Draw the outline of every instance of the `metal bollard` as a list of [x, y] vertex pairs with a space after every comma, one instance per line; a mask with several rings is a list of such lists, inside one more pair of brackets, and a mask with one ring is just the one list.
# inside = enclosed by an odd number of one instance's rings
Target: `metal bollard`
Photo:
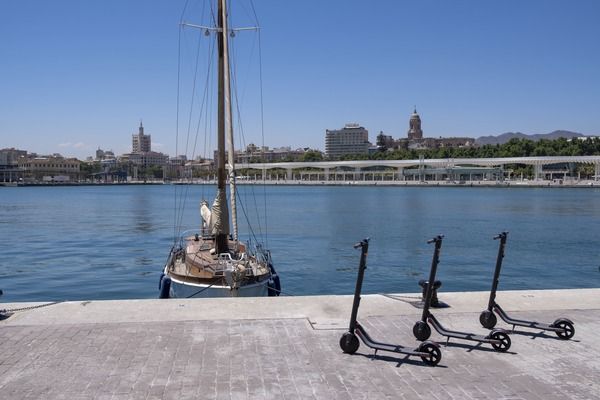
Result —
[[[430, 306], [435, 308], [441, 306], [437, 296], [437, 290], [441, 287], [442, 283], [441, 281], [437, 280], [435, 280], [433, 286], [432, 294], [431, 299]], [[427, 280], [421, 280], [417, 283], [422, 287], [422, 300], [425, 301], [425, 298], [428, 282]]]

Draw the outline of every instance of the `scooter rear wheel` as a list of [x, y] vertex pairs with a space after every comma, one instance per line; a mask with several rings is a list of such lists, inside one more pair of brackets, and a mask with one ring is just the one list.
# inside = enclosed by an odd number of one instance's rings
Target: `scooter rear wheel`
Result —
[[421, 352], [428, 353], [430, 356], [421, 356], [421, 358], [426, 365], [436, 366], [440, 362], [442, 357], [440, 349], [436, 346], [430, 342], [428, 343], [423, 343], [418, 347], [418, 351]]
[[496, 343], [492, 342], [491, 344], [494, 349], [495, 350], [501, 352], [505, 352], [509, 350], [511, 346], [511, 340], [508, 334], [498, 331], [494, 331], [490, 336], [490, 338], [498, 341], [501, 343]]
[[431, 329], [427, 323], [423, 321], [417, 321], [414, 326], [413, 329], [413, 333], [416, 338], [421, 341], [425, 341], [426, 340], [430, 337], [431, 333]]
[[554, 327], [562, 329], [562, 331], [555, 331], [556, 334], [560, 339], [565, 340], [571, 339], [574, 335], [575, 333], [575, 329], [572, 323], [564, 319], [559, 319], [552, 324]]
[[480, 314], [479, 320], [481, 324], [484, 328], [491, 329], [496, 325], [497, 321], [497, 319], [493, 311], [485, 310]]
[[358, 349], [360, 345], [358, 337], [353, 333], [347, 332], [342, 335], [340, 339], [340, 346], [344, 353], [350, 354], [354, 354]]

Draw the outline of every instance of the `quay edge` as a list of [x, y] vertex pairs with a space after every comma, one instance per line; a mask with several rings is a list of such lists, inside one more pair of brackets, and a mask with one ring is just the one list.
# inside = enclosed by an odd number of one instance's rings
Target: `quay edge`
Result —
[[[238, 320], [306, 318], [311, 321], [326, 321], [338, 323], [348, 319], [353, 299], [352, 295], [328, 295], [324, 296], [291, 296], [248, 298], [166, 299], [67, 301], [52, 305], [14, 313], [11, 317], [0, 322], [0, 327], [11, 325], [47, 325], [103, 323], [184, 321], [205, 320]], [[573, 310], [600, 309], [600, 288], [586, 289], [568, 289], [500, 291], [498, 297], [506, 311], [512, 312], [546, 310]], [[361, 317], [395, 315], [419, 315], [421, 310], [413, 305], [421, 297], [420, 293], [402, 294], [371, 294], [362, 296], [360, 313]], [[487, 304], [488, 291], [475, 292], [439, 292], [439, 299], [451, 306], [436, 312], [451, 313], [481, 312]], [[30, 303], [0, 303], [0, 308], [9, 310], [47, 304], [43, 302]]]

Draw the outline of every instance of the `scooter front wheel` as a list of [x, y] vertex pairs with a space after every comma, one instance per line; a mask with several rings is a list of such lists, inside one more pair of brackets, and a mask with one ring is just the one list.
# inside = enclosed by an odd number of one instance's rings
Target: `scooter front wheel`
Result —
[[429, 338], [431, 334], [431, 330], [429, 326], [426, 322], [422, 321], [417, 321], [414, 326], [413, 329], [413, 333], [416, 338], [421, 341], [425, 341]]
[[354, 354], [358, 349], [360, 345], [358, 337], [353, 333], [347, 332], [342, 335], [340, 339], [340, 346], [344, 353], [350, 354]]
[[440, 362], [442, 357], [440, 349], [432, 343], [428, 342], [429, 343], [424, 343], [419, 346], [418, 351], [429, 354], [426, 356], [421, 356], [421, 358], [426, 365], [436, 366]]
[[488, 310], [484, 310], [480, 315], [479, 320], [482, 326], [488, 329], [493, 329], [497, 322], [497, 319], [493, 311]]
[[555, 331], [556, 334], [560, 339], [565, 340], [571, 339], [575, 333], [575, 329], [572, 323], [565, 319], [559, 319], [551, 325], [555, 327], [561, 329], [561, 331]]
[[508, 334], [500, 331], [496, 331], [491, 333], [490, 338], [499, 342], [492, 342], [491, 344], [494, 350], [501, 352], [505, 352], [509, 350], [511, 346], [511, 340]]

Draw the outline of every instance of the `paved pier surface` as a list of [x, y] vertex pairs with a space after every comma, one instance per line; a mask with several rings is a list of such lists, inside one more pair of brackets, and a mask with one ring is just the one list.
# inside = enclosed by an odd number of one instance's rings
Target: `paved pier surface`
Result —
[[[0, 399], [358, 399], [600, 399], [600, 289], [563, 290], [499, 292], [497, 301], [513, 316], [551, 322], [557, 317], [566, 316], [575, 321], [576, 336], [570, 341], [559, 340], [554, 334], [518, 328], [512, 335], [512, 347], [508, 353], [496, 353], [487, 345], [455, 341], [442, 348], [443, 357], [439, 367], [427, 367], [417, 358], [406, 358], [383, 352], [373, 355], [373, 351], [362, 344], [355, 355], [342, 354], [338, 342], [347, 325], [352, 302], [352, 296], [287, 297], [250, 299], [210, 299], [67, 302], [16, 313], [0, 323]], [[358, 318], [375, 339], [417, 348], [418, 343], [411, 334], [413, 323], [420, 318], [420, 310], [413, 306], [418, 294], [364, 295]], [[452, 307], [433, 311], [447, 327], [485, 333], [477, 319], [487, 302], [487, 293], [466, 293], [440, 293], [440, 299]], [[37, 304], [0, 304], [0, 310]], [[431, 338], [444, 342], [435, 332]]]

